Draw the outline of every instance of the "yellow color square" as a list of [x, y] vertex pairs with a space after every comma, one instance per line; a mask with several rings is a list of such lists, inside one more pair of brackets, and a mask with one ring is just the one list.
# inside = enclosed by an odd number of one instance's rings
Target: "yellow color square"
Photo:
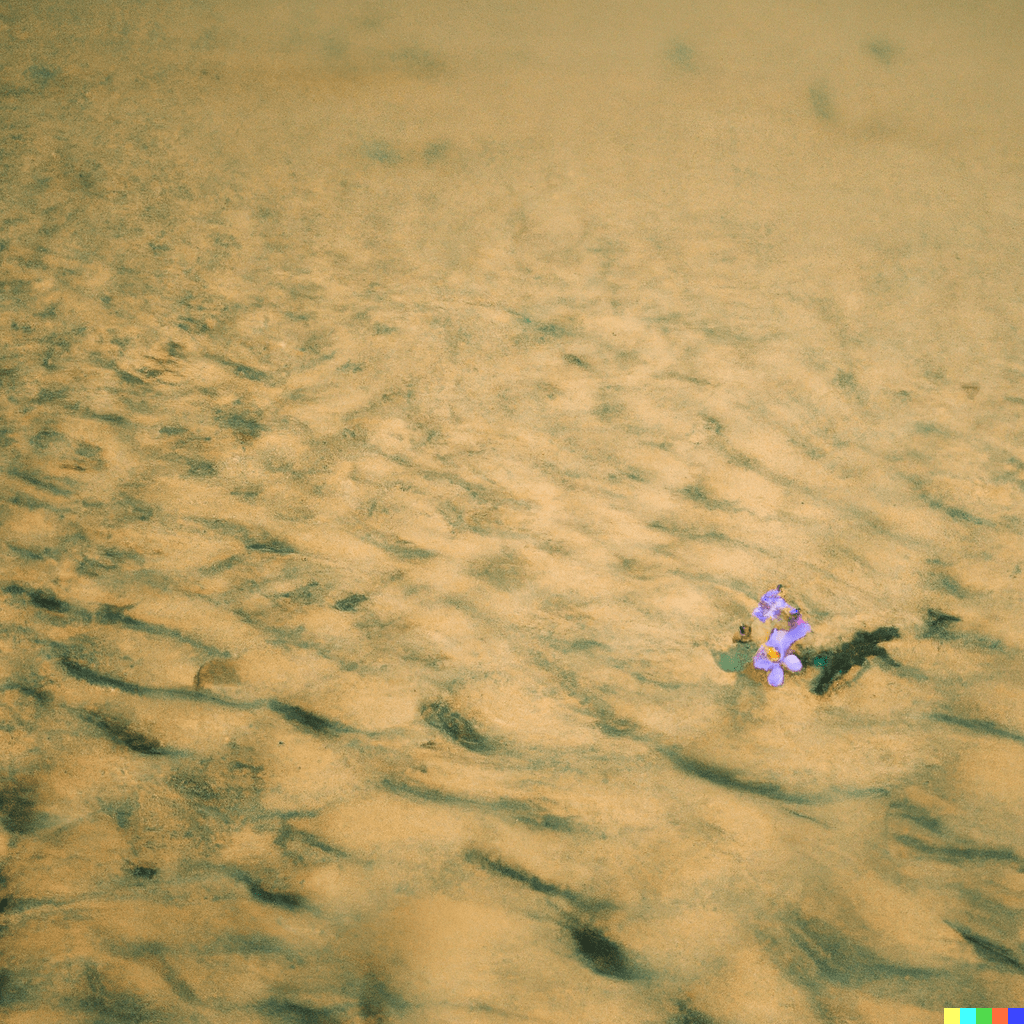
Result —
[[944, 1008], [944, 1019], [943, 1024], [960, 1024], [960, 1012], [959, 1008], [948, 1008]]

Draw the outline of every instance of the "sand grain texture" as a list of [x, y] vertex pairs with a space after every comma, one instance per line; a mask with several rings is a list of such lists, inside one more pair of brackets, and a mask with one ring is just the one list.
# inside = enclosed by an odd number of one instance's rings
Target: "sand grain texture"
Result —
[[[1024, 235], [1024, 19], [1017, 5], [766, 5], [382, 3], [12, 3], [0, 15], [0, 1016], [11, 1024], [296, 1024], [537, 1022], [623, 1024], [924, 1024], [943, 1007], [1024, 1004], [1024, 712], [1020, 634], [1024, 462], [1021, 239]], [[850, 664], [814, 692], [828, 658], [770, 691], [761, 676], [719, 667], [760, 593], [782, 579], [814, 626], [809, 653], [848, 651]], [[884, 657], [853, 642], [884, 628]]]

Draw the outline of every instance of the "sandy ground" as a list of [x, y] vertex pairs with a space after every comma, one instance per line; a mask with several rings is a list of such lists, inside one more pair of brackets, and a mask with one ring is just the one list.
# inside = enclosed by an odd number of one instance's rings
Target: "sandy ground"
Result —
[[[1020, 641], [1024, 458], [1021, 278], [1024, 229], [1024, 14], [1018, 4], [624, 3], [46, 3], [10, 0], [0, 10], [0, 820], [0, 1015], [7, 1024], [332, 1022], [682, 1024], [927, 1024], [943, 1006], [1024, 1005], [1024, 716]], [[813, 626], [802, 671], [775, 690], [737, 661], [731, 638], [765, 589], [782, 580]], [[888, 627], [900, 634], [819, 694], [820, 664], [858, 632]]]

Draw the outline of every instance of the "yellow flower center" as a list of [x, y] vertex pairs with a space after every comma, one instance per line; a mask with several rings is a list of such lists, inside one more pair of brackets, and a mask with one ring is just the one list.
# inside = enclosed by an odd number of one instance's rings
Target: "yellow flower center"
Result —
[[773, 662], [778, 662], [781, 656], [778, 650], [771, 646], [765, 646], [765, 653], [769, 660]]

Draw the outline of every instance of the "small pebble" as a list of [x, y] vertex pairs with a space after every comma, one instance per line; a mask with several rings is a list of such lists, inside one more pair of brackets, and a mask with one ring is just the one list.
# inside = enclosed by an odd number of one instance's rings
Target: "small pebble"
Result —
[[196, 689], [209, 689], [218, 688], [223, 685], [236, 686], [241, 682], [234, 661], [225, 659], [214, 659], [203, 665], [197, 673], [194, 682]]

